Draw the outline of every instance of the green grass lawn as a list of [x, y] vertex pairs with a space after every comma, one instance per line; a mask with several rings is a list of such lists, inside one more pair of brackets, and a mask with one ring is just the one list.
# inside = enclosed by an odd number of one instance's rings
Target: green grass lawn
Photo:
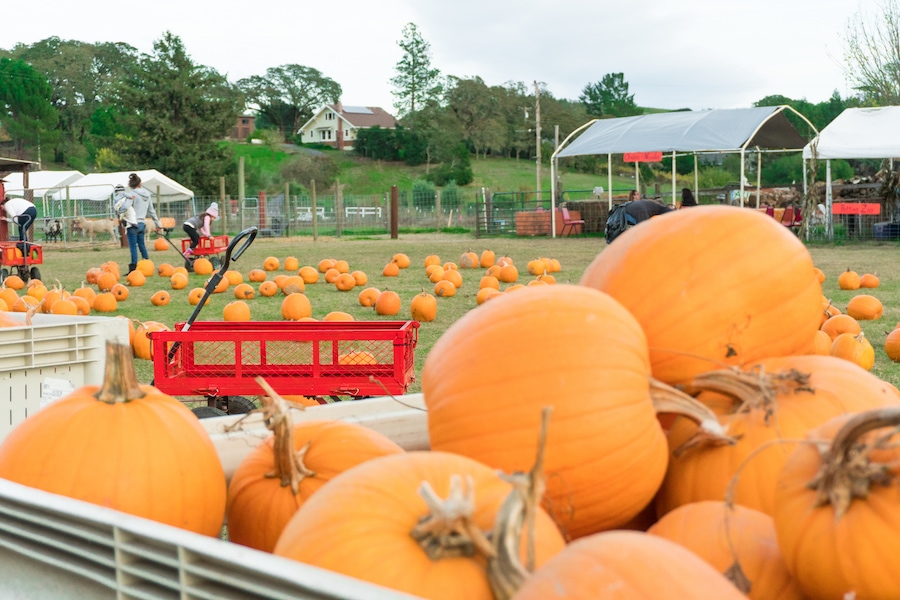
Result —
[[[391, 241], [386, 235], [362, 238], [278, 239], [258, 239], [232, 268], [243, 274], [245, 282], [250, 269], [261, 268], [266, 256], [275, 256], [283, 262], [288, 255], [298, 258], [301, 265], [316, 265], [323, 258], [346, 259], [352, 270], [363, 270], [368, 276], [368, 286], [398, 291], [405, 309], [396, 317], [380, 317], [370, 308], [360, 307], [357, 297], [359, 290], [340, 292], [322, 280], [306, 289], [315, 318], [321, 318], [333, 310], [347, 311], [358, 320], [409, 319], [409, 303], [414, 295], [422, 291], [432, 292], [434, 286], [426, 278], [423, 265], [426, 255], [437, 254], [443, 262], [458, 262], [462, 253], [471, 250], [479, 254], [487, 248], [513, 259], [520, 270], [520, 283], [529, 281], [524, 265], [531, 259], [543, 257], [556, 258], [562, 264], [562, 271], [554, 275], [559, 283], [577, 283], [588, 264], [606, 245], [600, 238], [523, 238], [479, 240], [468, 235], [434, 234], [408, 234]], [[860, 273], [875, 273], [881, 278], [881, 287], [868, 292], [882, 300], [886, 311], [879, 321], [862, 322], [864, 332], [876, 349], [876, 364], [872, 373], [900, 387], [900, 366], [887, 359], [883, 349], [884, 336], [900, 321], [900, 268], [896, 260], [897, 246], [885, 244], [868, 244], [848, 247], [811, 246], [810, 250], [815, 262], [827, 275], [822, 291], [842, 312], [855, 292], [838, 290], [837, 276], [849, 266]], [[153, 320], [171, 325], [189, 318], [194, 309], [186, 299], [190, 289], [204, 286], [206, 277], [191, 274], [189, 288], [179, 291], [171, 290], [168, 278], [150, 277], [146, 286], [131, 288], [129, 298], [120, 304], [117, 313], [140, 321]], [[128, 250], [110, 245], [84, 250], [62, 250], [46, 244], [41, 276], [48, 285], [59, 284], [70, 291], [81, 284], [88, 269], [111, 259], [126, 267]], [[453, 298], [438, 298], [438, 314], [434, 322], [420, 324], [418, 346], [415, 351], [417, 376], [421, 371], [425, 357], [442, 332], [468, 311], [476, 307], [476, 297], [483, 269], [464, 270], [464, 284]], [[253, 320], [280, 320], [282, 295], [267, 299], [258, 295], [250, 303]], [[233, 292], [212, 295], [210, 303], [201, 310], [198, 320], [221, 320], [224, 306], [234, 300]], [[396, 277], [384, 277], [381, 270], [398, 252], [410, 256], [411, 266]], [[149, 298], [158, 289], [169, 289], [173, 301], [166, 307], [152, 307]], [[170, 249], [162, 252], [150, 251], [154, 263], [180, 264], [179, 256]], [[152, 370], [147, 361], [138, 361], [141, 380], [150, 381]], [[269, 272], [270, 279], [284, 271]], [[410, 391], [420, 390], [417, 381]]]

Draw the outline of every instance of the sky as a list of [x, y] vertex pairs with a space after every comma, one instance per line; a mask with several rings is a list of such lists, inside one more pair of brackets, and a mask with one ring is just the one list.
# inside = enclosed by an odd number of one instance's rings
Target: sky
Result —
[[479, 76], [489, 86], [521, 81], [532, 89], [537, 80], [556, 98], [577, 100], [583, 88], [610, 73], [623, 73], [637, 106], [667, 109], [741, 108], [774, 94], [816, 103], [826, 101], [836, 89], [843, 98], [852, 94], [844, 75], [844, 49], [848, 27], [862, 17], [869, 23], [880, 15], [879, 0], [756, 0], [750, 3], [713, 0], [614, 2], [591, 0], [559, 0], [539, 3], [532, 0], [345, 0], [334, 2], [310, 2], [306, 0], [266, 0], [258, 4], [234, 1], [164, 0], [149, 3], [130, 0], [42, 0], [39, 10], [17, 16], [0, 30], [0, 48], [33, 43], [52, 36], [85, 42], [126, 42], [146, 54], [167, 30], [180, 37], [193, 62], [215, 69], [232, 81], [264, 73], [269, 68], [291, 63], [315, 68], [342, 86], [344, 105], [378, 106], [394, 113], [391, 79], [404, 52], [398, 45], [405, 24], [414, 23], [431, 47], [432, 65], [443, 74], [464, 78]]

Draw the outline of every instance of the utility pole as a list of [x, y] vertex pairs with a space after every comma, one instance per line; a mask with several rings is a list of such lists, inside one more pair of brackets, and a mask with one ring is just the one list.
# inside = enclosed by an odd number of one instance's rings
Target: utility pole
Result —
[[540, 106], [540, 94], [537, 80], [534, 81], [535, 89], [535, 100], [536, 104], [535, 109], [536, 131], [536, 188], [538, 201], [541, 200], [541, 133]]

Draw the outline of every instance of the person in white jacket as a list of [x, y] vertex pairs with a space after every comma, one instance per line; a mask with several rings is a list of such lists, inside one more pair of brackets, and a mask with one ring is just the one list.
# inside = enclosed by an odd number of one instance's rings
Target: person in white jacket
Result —
[[146, 228], [145, 219], [148, 215], [153, 221], [158, 234], [161, 230], [162, 226], [153, 206], [150, 193], [142, 185], [140, 177], [135, 173], [130, 173], [128, 181], [128, 189], [124, 191], [124, 201], [120, 209], [123, 213], [133, 208], [136, 221], [135, 227], [129, 226], [126, 230], [130, 253], [131, 262], [129, 266], [128, 273], [134, 270], [138, 261], [138, 250], [143, 259], [148, 259], [149, 255], [146, 248], [145, 239]]

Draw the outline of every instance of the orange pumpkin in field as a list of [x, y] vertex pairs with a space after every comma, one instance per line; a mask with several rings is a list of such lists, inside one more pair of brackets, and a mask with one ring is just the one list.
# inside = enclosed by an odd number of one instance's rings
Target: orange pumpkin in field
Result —
[[160, 277], [170, 277], [174, 274], [175, 270], [173, 265], [166, 263], [161, 263], [157, 268], [157, 272]]
[[117, 303], [116, 296], [110, 291], [105, 291], [96, 296], [92, 305], [92, 309], [97, 312], [115, 312], [117, 309]]
[[[190, 304], [195, 306], [199, 304], [203, 297], [205, 293], [205, 288], [193, 288], [188, 294], [188, 300]], [[207, 297], [204, 306], [208, 305], [210, 301], [210, 297]]]
[[385, 265], [381, 274], [386, 277], [394, 277], [399, 276], [400, 268], [396, 262], [390, 262]]
[[[100, 274], [97, 278], [97, 283], [98, 289], [102, 292], [106, 292], [111, 290], [113, 286], [117, 283], [118, 279], [113, 273], [109, 271], [105, 271]], [[7, 282], [9, 279], [7, 277]]]
[[273, 256], [269, 256], [264, 260], [263, 267], [264, 271], [274, 271], [278, 270], [280, 266], [280, 262], [278, 258]]
[[169, 293], [164, 290], [159, 290], [152, 295], [150, 299], [152, 305], [157, 306], [164, 306], [168, 305], [170, 301], [170, 297]]
[[299, 260], [295, 257], [291, 256], [285, 257], [283, 268], [287, 271], [296, 271], [300, 268], [299, 264]]
[[167, 250], [169, 246], [165, 239], [158, 237], [154, 242], [154, 251], [163, 251]]
[[261, 296], [268, 297], [272, 297], [276, 295], [279, 291], [278, 285], [273, 281], [264, 281], [259, 286], [258, 290]]
[[252, 299], [255, 295], [255, 290], [250, 284], [246, 283], [241, 283], [236, 286], [235, 287], [233, 292], [236, 299], [247, 300]]
[[330, 259], [326, 258], [319, 261], [317, 267], [319, 272], [324, 274], [326, 272], [330, 269], [334, 267], [336, 261], [334, 259]]
[[149, 259], [140, 259], [136, 265], [136, 270], [140, 271], [146, 278], [152, 276], [155, 271], [155, 267], [153, 261]]
[[172, 331], [167, 325], [157, 321], [146, 321], [140, 323], [136, 329], [132, 343], [133, 349], [134, 357], [146, 360], [152, 360], [151, 341], [147, 334], [150, 332], [163, 331]]
[[195, 259], [193, 265], [193, 270], [195, 274], [200, 275], [210, 275], [214, 271], [212, 263], [209, 259], [202, 257]]
[[305, 266], [299, 269], [299, 276], [303, 279], [304, 283], [309, 284], [314, 284], [318, 282], [319, 276], [319, 271], [313, 267], [309, 266]]
[[367, 307], [373, 307], [377, 298], [380, 293], [378, 289], [373, 287], [369, 287], [361, 291], [358, 296], [358, 299], [360, 306]]
[[226, 321], [249, 321], [251, 317], [251, 313], [249, 305], [242, 300], [234, 300], [225, 306], [223, 310], [223, 319]]
[[343, 311], [331, 311], [323, 317], [322, 321], [328, 322], [341, 321], [355, 321], [354, 317], [348, 313]]
[[265, 281], [267, 276], [265, 271], [261, 269], [253, 269], [248, 273], [248, 277], [251, 282], [257, 282], [257, 283]]
[[170, 284], [172, 289], [178, 290], [186, 288], [188, 284], [189, 280], [185, 274], [176, 272], [170, 278]]
[[73, 293], [68, 299], [76, 306], [78, 316], [86, 316], [90, 314], [94, 297], [92, 297], [90, 302], [83, 296], [77, 295]]
[[292, 293], [285, 297], [282, 303], [281, 307], [282, 319], [293, 321], [298, 321], [311, 316], [312, 311], [310, 301], [304, 294], [298, 293]]
[[391, 262], [395, 263], [400, 269], [407, 269], [410, 265], [410, 260], [409, 256], [404, 253], [396, 253], [392, 258]]
[[139, 287], [145, 285], [146, 281], [146, 277], [142, 271], [136, 269], [130, 273], [126, 275], [126, 281], [129, 286]]
[[353, 290], [356, 285], [356, 280], [351, 274], [347, 273], [342, 273], [336, 278], [334, 282], [335, 286], [338, 291], [349, 291]]
[[410, 310], [412, 319], [422, 322], [430, 322], [435, 319], [437, 310], [437, 301], [433, 295], [423, 292], [413, 297], [410, 306]]
[[374, 307], [377, 315], [396, 315], [399, 313], [401, 306], [401, 300], [399, 294], [391, 290], [386, 290], [381, 292], [376, 299]]
[[128, 299], [129, 295], [129, 289], [124, 285], [120, 283], [116, 283], [111, 289], [110, 291], [115, 297], [118, 302], [124, 301]]

